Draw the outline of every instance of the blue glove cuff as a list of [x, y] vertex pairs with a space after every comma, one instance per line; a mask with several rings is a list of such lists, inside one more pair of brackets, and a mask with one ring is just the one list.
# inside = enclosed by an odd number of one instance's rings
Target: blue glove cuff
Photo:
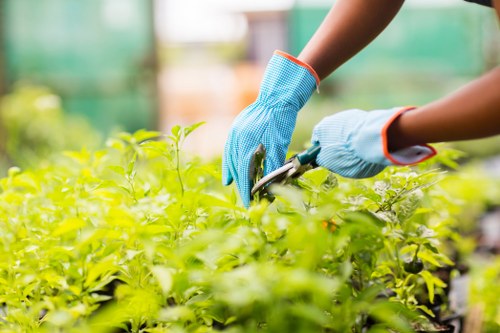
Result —
[[271, 107], [286, 104], [297, 112], [301, 109], [311, 96], [314, 91], [319, 85], [319, 78], [313, 69], [308, 65], [288, 54], [281, 51], [276, 51], [267, 66], [263, 80], [261, 84], [259, 95], [256, 101]]

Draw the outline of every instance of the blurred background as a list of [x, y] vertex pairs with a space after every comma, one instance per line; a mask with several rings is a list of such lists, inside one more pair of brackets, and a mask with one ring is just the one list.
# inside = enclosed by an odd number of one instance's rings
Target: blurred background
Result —
[[[264, 68], [276, 48], [297, 55], [318, 26], [334, 1], [330, 0], [255, 0], [251, 2], [242, 0], [0, 0], [0, 41], [2, 49], [0, 57], [0, 92], [4, 96], [1, 111], [2, 140], [1, 149], [6, 157], [4, 165], [29, 163], [30, 158], [47, 154], [53, 148], [77, 148], [83, 144], [92, 146], [116, 130], [134, 131], [140, 128], [155, 129], [166, 133], [175, 124], [185, 125], [207, 121], [188, 142], [186, 149], [209, 158], [221, 153], [229, 126], [236, 115], [256, 97]], [[496, 65], [500, 57], [500, 39], [498, 27], [493, 11], [484, 7], [455, 0], [432, 1], [410, 0], [388, 29], [369, 47], [322, 83], [320, 94], [315, 94], [300, 114], [292, 145], [296, 151], [308, 142], [313, 126], [324, 116], [348, 108], [378, 109], [401, 105], [422, 105], [452, 91]], [[494, 138], [471, 143], [467, 142], [457, 145], [473, 156], [490, 156], [500, 153], [500, 140]]]

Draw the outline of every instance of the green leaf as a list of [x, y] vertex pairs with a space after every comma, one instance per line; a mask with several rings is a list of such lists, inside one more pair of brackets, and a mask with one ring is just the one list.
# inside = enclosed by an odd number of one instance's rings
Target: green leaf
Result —
[[175, 142], [178, 142], [180, 138], [180, 133], [181, 127], [178, 125], [174, 125], [171, 130], [172, 136], [169, 137]]
[[133, 142], [133, 138], [132, 134], [125, 132], [121, 132], [116, 136], [122, 140], [128, 143], [132, 143]]
[[106, 275], [111, 275], [117, 272], [119, 268], [115, 264], [115, 260], [113, 256], [111, 256], [101, 261], [96, 263], [91, 263], [85, 280], [85, 287], [89, 287], [100, 277]]
[[[423, 245], [433, 253], [435, 254], [439, 254], [439, 252], [437, 248], [428, 242], [424, 243]], [[453, 264], [452, 262], [451, 264]]]
[[64, 155], [71, 158], [81, 164], [87, 164], [91, 157], [91, 153], [84, 148], [80, 151], [67, 151], [63, 152]]
[[194, 131], [198, 128], [206, 123], [207, 122], [199, 122], [187, 127], [183, 128], [183, 134], [184, 138], [185, 138], [191, 134]]
[[435, 284], [435, 280], [431, 273], [427, 271], [422, 271], [420, 274], [423, 278], [426, 284], [429, 298], [430, 303], [433, 304], [435, 295], [434, 290]]
[[135, 218], [133, 214], [124, 208], [120, 207], [111, 207], [107, 215], [105, 220], [109, 226], [126, 227], [135, 227]]
[[306, 173], [302, 176], [303, 179], [309, 181], [309, 186], [315, 187], [318, 188], [324, 183], [328, 181], [328, 178], [331, 173], [326, 169], [322, 168], [317, 168], [312, 170], [311, 170]]
[[150, 269], [157, 280], [162, 290], [164, 295], [168, 295], [172, 289], [173, 281], [172, 273], [171, 269], [166, 268], [166, 267], [159, 266], [155, 266]]
[[178, 321], [185, 322], [195, 321], [195, 315], [193, 311], [189, 307], [185, 306], [174, 306], [166, 309], [162, 309], [159, 314], [159, 319], [165, 321], [170, 322], [174, 322]]
[[124, 151], [126, 147], [125, 143], [121, 140], [120, 140], [113, 138], [109, 138], [106, 142], [106, 147], [109, 147], [118, 150], [118, 151], [122, 152]]
[[320, 326], [325, 326], [331, 323], [331, 317], [327, 316], [324, 310], [320, 309], [314, 305], [301, 303], [297, 303], [290, 306], [290, 312], [299, 318], [302, 318], [306, 320], [314, 323]]
[[52, 236], [56, 237], [67, 234], [74, 231], [82, 228], [86, 226], [86, 224], [84, 220], [80, 218], [67, 218], [52, 232]]
[[436, 267], [442, 267], [442, 265], [438, 260], [439, 257], [431, 252], [424, 251], [420, 250], [417, 256], [425, 262], [429, 263], [432, 265]]
[[20, 168], [16, 166], [15, 166], [8, 168], [8, 177], [11, 178], [16, 176], [22, 172]]
[[377, 302], [370, 306], [369, 311], [370, 315], [378, 321], [383, 323], [389, 327], [396, 330], [397, 332], [406, 333], [410, 333], [414, 332], [410, 324], [411, 320], [415, 318], [415, 314], [410, 311], [401, 304], [389, 302]]
[[147, 225], [142, 227], [141, 226], [140, 232], [142, 235], [149, 236], [157, 235], [166, 234], [172, 231], [172, 227], [171, 226], [163, 225]]
[[57, 311], [49, 312], [45, 321], [57, 327], [61, 327], [65, 326], [69, 324], [73, 321], [73, 317], [69, 311], [59, 310]]
[[125, 170], [122, 166], [116, 165], [112, 165], [107, 167], [108, 169], [120, 175], [124, 176], [125, 174]]
[[427, 306], [423, 305], [420, 305], [416, 306], [416, 308], [422, 311], [426, 314], [433, 318], [435, 317], [435, 315]]
[[141, 129], [133, 133], [133, 138], [137, 141], [135, 142], [141, 143], [148, 140], [153, 139], [155, 139], [161, 136], [162, 133], [158, 131], [149, 131], [142, 129]]
[[135, 167], [137, 159], [137, 153], [134, 153], [134, 154], [130, 160], [129, 161], [127, 167], [127, 174], [132, 177], [133, 177]]

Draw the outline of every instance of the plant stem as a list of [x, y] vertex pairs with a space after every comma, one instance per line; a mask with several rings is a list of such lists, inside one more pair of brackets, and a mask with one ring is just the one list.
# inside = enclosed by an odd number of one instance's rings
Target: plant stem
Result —
[[399, 251], [398, 244], [395, 244], [395, 255], [397, 263], [397, 273], [399, 278], [401, 278], [402, 274], [402, 266], [401, 264]]
[[410, 303], [409, 300], [408, 292], [406, 287], [412, 279], [413, 275], [411, 274], [410, 273], [405, 279], [401, 287], [403, 291], [402, 298], [403, 303], [405, 306], [409, 306]]
[[127, 177], [127, 180], [129, 184], [131, 190], [131, 194], [133, 198], [135, 203], [137, 203], [138, 202], [136, 193], [134, 185], [134, 179], [131, 177]]
[[181, 188], [181, 195], [183, 198], [184, 194], [184, 187], [180, 171], [180, 152], [179, 143], [177, 142], [175, 143], [176, 159], [176, 168], [178, 180]]
[[417, 260], [419, 251], [421, 246], [421, 244], [418, 244], [417, 247], [416, 251], [414, 255], [413, 260]]

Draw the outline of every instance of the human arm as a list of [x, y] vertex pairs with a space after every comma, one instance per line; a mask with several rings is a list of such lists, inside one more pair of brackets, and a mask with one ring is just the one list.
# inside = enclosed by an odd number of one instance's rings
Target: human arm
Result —
[[471, 139], [475, 139], [500, 134], [500, 66], [452, 94], [424, 106], [405, 113], [395, 120], [388, 130], [388, 149], [392, 151], [418, 144]]
[[341, 112], [325, 118], [316, 126], [313, 132], [312, 142], [322, 147], [317, 159], [317, 164], [345, 177], [354, 178], [372, 177], [389, 165], [410, 165], [419, 163], [435, 155], [435, 150], [426, 144], [436, 142], [475, 139], [500, 134], [500, 66], [454, 93], [420, 108], [402, 107], [385, 110], [377, 110], [369, 112], [354, 109]]
[[[426, 143], [480, 138], [500, 134], [500, 66], [455, 92], [420, 108], [407, 107], [403, 108], [399, 107], [385, 110], [377, 110], [369, 112], [354, 109], [341, 112], [325, 118], [316, 126], [313, 132], [312, 142], [321, 145], [321, 150], [317, 160], [318, 164], [346, 177], [361, 178], [374, 176], [389, 165], [410, 165], [418, 163], [433, 156], [437, 152]], [[497, 15], [500, 20], [500, 0], [493, 1]]]
[[398, 12], [405, 0], [337, 0], [327, 15], [320, 26], [297, 58], [310, 65], [316, 72], [320, 79], [324, 79], [335, 70], [366, 46], [384, 30]]
[[[498, 67], [453, 93], [438, 100], [413, 111], [402, 114], [388, 129], [388, 144], [391, 151], [417, 144], [447, 141], [474, 139], [500, 134], [500, 67]], [[500, 0], [494, 0], [493, 4], [500, 22]]]
[[420, 108], [400, 107], [384, 110], [367, 111], [354, 109], [345, 111], [326, 117], [314, 128], [312, 142], [321, 146], [321, 150], [317, 158], [317, 164], [345, 177], [352, 178], [362, 178], [374, 176], [390, 165], [411, 165], [419, 163], [435, 155], [436, 151], [426, 143], [480, 138], [500, 134], [500, 66], [452, 94]]

